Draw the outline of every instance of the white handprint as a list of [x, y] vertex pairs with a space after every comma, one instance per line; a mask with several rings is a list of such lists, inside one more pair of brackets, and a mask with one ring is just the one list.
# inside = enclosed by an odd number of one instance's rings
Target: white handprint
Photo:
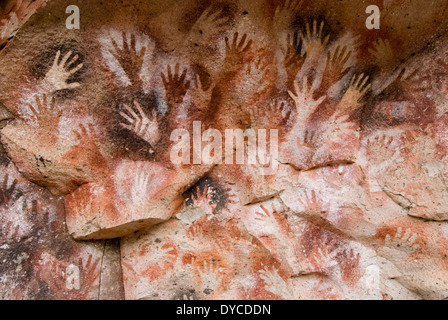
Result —
[[280, 297], [285, 300], [295, 300], [292, 293], [284, 279], [278, 274], [278, 269], [274, 267], [270, 270], [266, 266], [264, 269], [259, 271], [260, 277], [265, 283], [265, 288], [270, 292]]
[[313, 99], [313, 94], [316, 88], [316, 81], [309, 88], [308, 83], [308, 78], [305, 76], [303, 79], [302, 88], [300, 88], [297, 81], [294, 82], [295, 93], [289, 90], [288, 93], [295, 103], [297, 112], [297, 116], [296, 125], [304, 127], [306, 122], [309, 118], [316, 110], [322, 103], [326, 98], [326, 96], [323, 96], [316, 100]]
[[141, 168], [134, 177], [132, 185], [131, 194], [131, 198], [134, 205], [138, 205], [142, 204], [147, 196], [148, 191], [151, 189], [153, 180], [156, 174], [152, 173], [148, 173]]
[[202, 289], [205, 294], [209, 294], [217, 289], [223, 279], [223, 275], [222, 273], [223, 269], [215, 264], [213, 260], [209, 261], [204, 261], [203, 266], [198, 268], [199, 275], [201, 279]]
[[72, 56], [73, 51], [70, 51], [59, 61], [61, 55], [61, 51], [59, 50], [56, 55], [53, 65], [47, 73], [45, 77], [45, 81], [51, 85], [54, 91], [57, 91], [67, 89], [74, 89], [80, 86], [80, 84], [76, 82], [72, 83], [67, 83], [68, 79], [82, 68], [83, 64], [79, 64], [70, 70], [67, 70], [78, 60], [79, 56], [75, 55], [67, 64], [68, 59]]
[[[349, 120], [349, 115], [343, 113], [338, 111], [336, 111], [329, 120], [325, 122], [318, 130], [316, 134], [322, 141], [329, 141], [337, 139], [342, 135], [351, 133], [357, 131], [357, 125], [353, 122]], [[343, 140], [341, 137], [339, 140]]]
[[213, 6], [209, 6], [207, 9], [206, 8], [193, 26], [190, 32], [193, 35], [197, 34], [204, 35], [205, 33], [205, 39], [209, 39], [213, 36], [225, 30], [225, 24], [229, 21], [229, 17], [222, 17], [223, 10], [221, 9], [217, 10], [213, 12]]
[[129, 106], [125, 104], [123, 106], [129, 114], [122, 111], [121, 110], [119, 114], [130, 124], [120, 123], [123, 128], [135, 133], [137, 136], [148, 142], [153, 148], [160, 138], [159, 127], [157, 119], [157, 111], [154, 109], [152, 113], [152, 119], [149, 119], [143, 111], [140, 105], [137, 101], [134, 101], [134, 104], [137, 110], [137, 112]]
[[275, 208], [272, 208], [272, 212], [262, 205], [260, 205], [258, 210], [256, 210], [255, 215], [255, 220], [260, 222], [264, 225], [261, 226], [264, 231], [266, 232], [276, 236], [278, 238], [282, 238], [282, 231], [279, 224], [274, 215], [275, 211], [276, 212]]

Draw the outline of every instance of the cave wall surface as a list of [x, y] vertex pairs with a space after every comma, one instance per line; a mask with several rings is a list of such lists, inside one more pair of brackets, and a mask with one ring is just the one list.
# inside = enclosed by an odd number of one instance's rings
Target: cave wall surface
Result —
[[[261, 0], [245, 1], [185, 0], [179, 1], [7, 0], [0, 5], [0, 299], [448, 299], [448, 36], [448, 3], [444, 0], [419, 1], [415, 0]], [[380, 29], [368, 29], [366, 7], [376, 5], [380, 13]], [[79, 8], [79, 28], [67, 29], [68, 6]]]

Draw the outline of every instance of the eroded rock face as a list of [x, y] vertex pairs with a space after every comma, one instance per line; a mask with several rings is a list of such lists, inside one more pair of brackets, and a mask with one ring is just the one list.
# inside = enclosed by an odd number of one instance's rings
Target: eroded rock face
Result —
[[[118, 281], [122, 275], [102, 275], [101, 268], [107, 258], [104, 252], [105, 241], [77, 243], [66, 231], [63, 199], [53, 196], [46, 190], [31, 183], [22, 177], [16, 170], [13, 163], [7, 161], [2, 153], [3, 162], [0, 168], [1, 191], [0, 220], [1, 235], [0, 258], [1, 263], [0, 294], [1, 299], [59, 299], [98, 299], [101, 290], [105, 293], [111, 285], [107, 280], [115, 285], [114, 293], [116, 298], [120, 298], [120, 285]], [[114, 268], [120, 271], [119, 265]], [[120, 251], [115, 248], [118, 255]]]
[[[366, 29], [366, 5], [346, 1], [268, 0], [246, 1], [57, 1], [9, 2], [3, 7], [2, 36], [15, 34], [15, 17], [23, 21], [42, 5], [0, 53], [0, 119], [6, 120], [1, 127], [3, 183], [0, 188], [2, 273], [0, 294], [5, 298], [170, 299], [442, 299], [448, 297], [448, 222], [447, 163], [448, 40], [444, 34], [448, 26], [446, 1], [433, 1], [423, 13], [415, 1], [377, 1], [381, 14], [381, 29]], [[80, 10], [80, 29], [66, 29], [66, 7], [75, 4]]]

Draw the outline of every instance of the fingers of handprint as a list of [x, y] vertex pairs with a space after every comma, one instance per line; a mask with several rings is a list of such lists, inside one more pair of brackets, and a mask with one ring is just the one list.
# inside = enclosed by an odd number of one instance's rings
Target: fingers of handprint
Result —
[[95, 131], [94, 127], [92, 123], [90, 123], [88, 124], [89, 132], [91, 132], [87, 134], [91, 136], [90, 137], [96, 138], [97, 137]]
[[88, 134], [87, 130], [85, 126], [81, 124], [79, 124], [79, 127], [81, 131], [81, 135], [84, 137], [87, 137], [88, 135]]
[[229, 41], [228, 37], [225, 37], [226, 50], [228, 50], [226, 51], [230, 50]]
[[250, 40], [246, 42], [247, 38], [247, 34], [244, 34], [238, 44], [238, 33], [235, 33], [234, 37], [234, 41], [233, 48], [241, 52], [247, 51], [251, 46], [253, 41], [251, 40]]
[[307, 95], [308, 91], [308, 88], [311, 93], [312, 92], [314, 91], [314, 82], [312, 85], [310, 89], [309, 89], [308, 84], [308, 77], [304, 76], [306, 77], [303, 78], [302, 89], [300, 92], [306, 95]]
[[[179, 79], [179, 82], [182, 83], [183, 83], [186, 77], [187, 72], [187, 68], [186, 70], [185, 68]], [[176, 74], [178, 74], [178, 66], [179, 68], [178, 64], [177, 67]]]
[[300, 50], [301, 44], [301, 39], [300, 35], [296, 32], [292, 33], [294, 34], [287, 34], [287, 42], [288, 50], [294, 50], [294, 53], [298, 54]]
[[155, 109], [153, 109], [152, 114], [152, 119], [153, 121], [157, 121], [157, 110]]
[[194, 199], [197, 201], [199, 200], [197, 199], [199, 199], [201, 195], [200, 191], [200, 187], [198, 186], [197, 185], [196, 191], [196, 195], [193, 194]]
[[372, 84], [371, 83], [366, 86], [365, 87], [365, 82], [367, 81], [369, 77], [366, 77], [366, 78], [362, 85], [361, 84], [361, 89], [364, 85], [364, 87], [360, 92], [361, 96], [364, 96], [367, 92], [372, 86]]
[[72, 132], [75, 136], [78, 141], [81, 141], [82, 140], [82, 136], [78, 131], [74, 130]]
[[262, 213], [263, 212], [257, 211], [255, 213], [256, 217], [255, 215], [255, 220], [262, 221], [267, 217], [267, 216]]
[[69, 72], [70, 76], [71, 75], [77, 72], [83, 67], [83, 63], [82, 63], [78, 65], [71, 70]]
[[[136, 120], [135, 116], [134, 118], [128, 117], [130, 116], [125, 113], [121, 111], [120, 110], [119, 114], [132, 125]], [[132, 127], [132, 126], [125, 124], [121, 123], [120, 125], [128, 129], [131, 129]]]
[[122, 33], [123, 45], [123, 51], [129, 52], [129, 46], [128, 44], [126, 32], [123, 31]]
[[65, 67], [68, 68], [79, 59], [79, 55], [75, 55], [67, 64]]
[[140, 120], [140, 119], [133, 109], [129, 106], [125, 104], [122, 106], [131, 114], [134, 119], [133, 118], [133, 122]]
[[410, 235], [408, 240], [407, 241], [407, 242], [409, 246], [414, 246], [412, 247], [418, 248], [419, 245], [418, 244], [414, 244], [418, 237], [419, 236], [415, 233], [411, 235]]
[[71, 83], [66, 86], [67, 89], [74, 89], [80, 87], [80, 83], [76, 82], [72, 83]]
[[340, 65], [343, 67], [347, 62], [351, 56], [352, 52], [353, 51], [348, 51], [346, 55], [345, 54], [348, 49], [345, 45], [344, 48], [341, 53], [339, 57], [338, 56], [338, 61], [341, 61]]
[[297, 0], [288, 0], [286, 6], [288, 9], [293, 10], [297, 10], [299, 6], [301, 1]]
[[67, 61], [69, 59], [73, 52], [71, 51], [69, 51], [63, 58], [60, 63], [60, 66], [64, 68]]
[[311, 203], [316, 204], [317, 202], [316, 193], [313, 189], [311, 192]]
[[136, 38], [135, 34], [131, 34], [131, 51], [135, 53], [136, 53]]
[[173, 81], [173, 77], [171, 71], [171, 67], [169, 64], [167, 67], [168, 80], [169, 82]]
[[146, 47], [142, 47], [139, 55], [139, 59], [140, 59], [142, 60], [146, 52]]
[[302, 32], [300, 36], [302, 41], [306, 46], [310, 45], [311, 41], [316, 40], [324, 46], [328, 43], [330, 35], [327, 35], [327, 36], [322, 43], [322, 38], [324, 26], [324, 22], [322, 21], [319, 28], [319, 32], [317, 29], [317, 20], [313, 20], [313, 29], [311, 33], [311, 31], [309, 23], [306, 24], [306, 39]]
[[58, 66], [61, 53], [61, 52], [59, 49], [58, 52], [57, 51], [56, 56], [53, 63], [53, 67], [54, 67]]
[[227, 17], [221, 17], [223, 10], [221, 9], [219, 10], [218, 10], [209, 16], [209, 19], [213, 21], [217, 27], [223, 27], [226, 22], [228, 22], [229, 18]]
[[200, 18], [198, 19], [203, 19], [205, 17], [209, 16], [210, 13], [212, 9], [212, 6], [208, 6], [202, 13]]
[[349, 87], [353, 87], [355, 82], [357, 78], [357, 75], [354, 75], [351, 80], [349, 86]]
[[244, 46], [246, 42], [247, 36], [247, 34], [244, 34], [239, 43], [237, 47], [238, 50], [241, 51], [245, 51], [251, 46], [252, 42], [252, 40], [249, 40], [246, 45], [244, 48]]
[[134, 101], [134, 104], [138, 111], [140, 115], [142, 120], [143, 120], [144, 123], [146, 119], [147, 120], [148, 120], [140, 105], [137, 101]]
[[[293, 91], [288, 90], [288, 94], [291, 98], [291, 99], [295, 100], [297, 96], [296, 95]], [[297, 83], [296, 80], [294, 83], [295, 91], [297, 91], [296, 87]]]
[[343, 47], [342, 52], [340, 46], [337, 46], [337, 47], [332, 57], [330, 50], [327, 54], [327, 66], [332, 66], [340, 69], [339, 72], [342, 72], [344, 69], [345, 64], [346, 64], [350, 57], [352, 53], [352, 51], [346, 51], [348, 50], [346, 46]]
[[391, 237], [388, 233], [385, 238], [385, 246], [390, 246], [391, 244]]
[[18, 182], [15, 178], [10, 186], [8, 187], [9, 182], [10, 184], [10, 179], [9, 175], [6, 175], [4, 178], [3, 183], [2, 190], [0, 191], [7, 192], [11, 195], [14, 191]]
[[407, 229], [406, 230], [402, 238], [402, 240], [408, 242], [411, 237], [411, 229], [409, 228]]
[[111, 50], [109, 52], [113, 55], [115, 59], [119, 60], [119, 55], [121, 51], [121, 50], [118, 45], [116, 41], [112, 37], [111, 42], [115, 50], [115, 52]]
[[212, 188], [207, 186], [207, 190], [206, 195], [207, 193], [207, 198], [210, 200], [212, 200], [213, 193], [213, 189]]
[[220, 10], [216, 10], [215, 12], [209, 14], [208, 17], [210, 20], [215, 21], [222, 13], [222, 9], [218, 9]]
[[236, 48], [236, 44], [238, 37], [238, 32], [235, 32], [233, 35], [233, 41], [231, 46], [229, 43], [229, 38], [227, 37], [225, 38], [226, 46], [227, 51], [234, 50]]
[[[237, 31], [234, 35], [233, 39], [232, 48], [233, 49], [237, 49], [237, 45], [239, 33]], [[247, 36], [245, 33], [241, 40], [240, 44], [244, 42]]]
[[56, 103], [54, 95], [51, 99], [50, 106], [49, 105], [49, 110], [52, 111], [55, 109], [55, 101]]
[[402, 229], [400, 226], [397, 230], [395, 237], [396, 239], [397, 237], [397, 239], [402, 237]]
[[[317, 81], [313, 81], [311, 84], [311, 85], [309, 89], [308, 93], [311, 97], [311, 93], [312, 94], [316, 91], [318, 84], [318, 82]], [[324, 99], [324, 97], [322, 97], [317, 101], [320, 101]]]
[[[80, 130], [79, 132], [75, 130], [72, 131], [76, 138], [80, 141], [89, 138], [89, 133], [85, 126], [83, 124], [79, 124], [79, 128]], [[88, 124], [88, 127], [91, 132], [92, 137], [94, 134], [94, 129], [92, 123]]]
[[166, 78], [163, 72], [161, 74], [162, 81], [164, 85], [165, 89], [167, 87], [169, 82]]
[[261, 204], [260, 209], [263, 211], [257, 211], [255, 214], [258, 216], [254, 219], [258, 220], [262, 220], [270, 216], [272, 214], [262, 205]]
[[[174, 74], [173, 74], [170, 66], [167, 67], [168, 79], [163, 73], [161, 74], [162, 80], [166, 90], [175, 90], [182, 93], [175, 97], [176, 101], [181, 101], [180, 97], [181, 98], [189, 88], [190, 84], [190, 81], [186, 81], [186, 78], [188, 69], [186, 67], [179, 76], [180, 65], [181, 64], [177, 63], [174, 69]], [[170, 94], [174, 94], [171, 91]]]
[[30, 104], [28, 104], [28, 107], [33, 114], [35, 115], [36, 119], [39, 117], [39, 112]]
[[239, 33], [235, 32], [233, 37], [233, 41], [231, 45], [229, 44], [229, 40], [227, 37], [225, 38], [226, 46], [226, 51], [227, 57], [228, 59], [229, 55], [241, 54], [249, 50], [250, 49], [253, 42], [254, 41], [250, 40], [246, 42], [247, 38], [247, 34], [243, 35], [239, 42], [238, 43]]
[[[35, 96], [36, 102], [37, 110], [42, 111], [43, 107], [42, 109], [42, 104], [38, 96], [37, 95]], [[45, 104], [46, 99], [46, 95], [44, 95], [46, 94], [42, 95], [42, 98]]]
[[371, 87], [373, 85], [369, 84], [367, 86], [367, 81], [368, 81], [370, 77], [368, 75], [364, 77], [364, 74], [361, 74], [356, 80], [356, 76], [354, 76], [351, 83], [351, 87], [355, 90], [359, 92], [359, 100], [364, 96]]
[[311, 34], [310, 30], [309, 23], [306, 23], [306, 36], [307, 36], [306, 40], [304, 36], [302, 32], [301, 34], [301, 39], [304, 44], [308, 44], [308, 43], [311, 39]]
[[306, 77], [303, 77], [302, 88], [302, 90], [300, 90], [300, 93], [305, 94], [303, 95], [308, 96], [315, 91], [317, 84], [314, 80], [313, 84], [312, 82], [310, 87], [308, 84], [308, 77], [304, 76]]
[[200, 78], [199, 74], [196, 74], [195, 79], [196, 80], [195, 83], [196, 88], [200, 90], [201, 91], [203, 91], [202, 83]]
[[[322, 35], [324, 24], [323, 20], [320, 25], [318, 37], [319, 39], [323, 36]], [[313, 24], [314, 30], [316, 30], [317, 21], [315, 19], [314, 21], [314, 26]]]
[[[362, 80], [364, 76], [363, 72], [357, 79], [354, 84], [354, 85], [355, 88], [359, 88], [359, 85]], [[368, 76], [365, 80], [366, 81], [368, 80]], [[365, 83], [364, 81], [363, 83]]]

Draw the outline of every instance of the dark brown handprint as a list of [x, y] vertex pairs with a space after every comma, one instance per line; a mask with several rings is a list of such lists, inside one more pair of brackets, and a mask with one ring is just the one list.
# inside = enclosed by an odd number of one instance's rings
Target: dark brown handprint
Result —
[[246, 43], [247, 38], [247, 34], [244, 34], [238, 42], [239, 35], [237, 31], [233, 37], [232, 43], [230, 43], [228, 37], [225, 38], [226, 48], [226, 54], [224, 66], [226, 68], [223, 70], [232, 70], [236, 67], [243, 63], [245, 55], [250, 49], [252, 45], [253, 41], [249, 39]]
[[140, 52], [137, 52], [136, 45], [136, 39], [135, 34], [131, 34], [130, 46], [125, 32], [122, 33], [123, 43], [123, 49], [120, 49], [118, 45], [114, 39], [111, 39], [112, 44], [114, 47], [115, 51], [114, 53], [111, 49], [110, 52], [119, 63], [123, 70], [126, 74], [131, 82], [134, 86], [141, 86], [140, 74], [142, 67], [146, 50], [146, 46], [141, 48]]
[[297, 32], [287, 35], [287, 47], [284, 53], [284, 64], [287, 74], [287, 84], [288, 88], [292, 88], [295, 79], [298, 73], [301, 69], [305, 61], [306, 55], [302, 55], [302, 48], [301, 39], [298, 33]]
[[167, 68], [167, 76], [163, 73], [161, 73], [161, 77], [166, 91], [166, 96], [168, 103], [171, 107], [179, 104], [183, 102], [184, 97], [186, 94], [190, 86], [190, 81], [186, 79], [187, 73], [187, 69], [183, 70], [182, 74], [179, 74], [180, 65], [177, 63], [174, 70], [174, 75], [169, 64]]
[[338, 46], [333, 53], [329, 51], [327, 53], [327, 60], [326, 67], [324, 72], [321, 86], [319, 92], [324, 93], [346, 75], [350, 69], [346, 67], [346, 64], [350, 57], [351, 57], [352, 51], [348, 51], [346, 46], [342, 47], [342, 51], [340, 46]]

